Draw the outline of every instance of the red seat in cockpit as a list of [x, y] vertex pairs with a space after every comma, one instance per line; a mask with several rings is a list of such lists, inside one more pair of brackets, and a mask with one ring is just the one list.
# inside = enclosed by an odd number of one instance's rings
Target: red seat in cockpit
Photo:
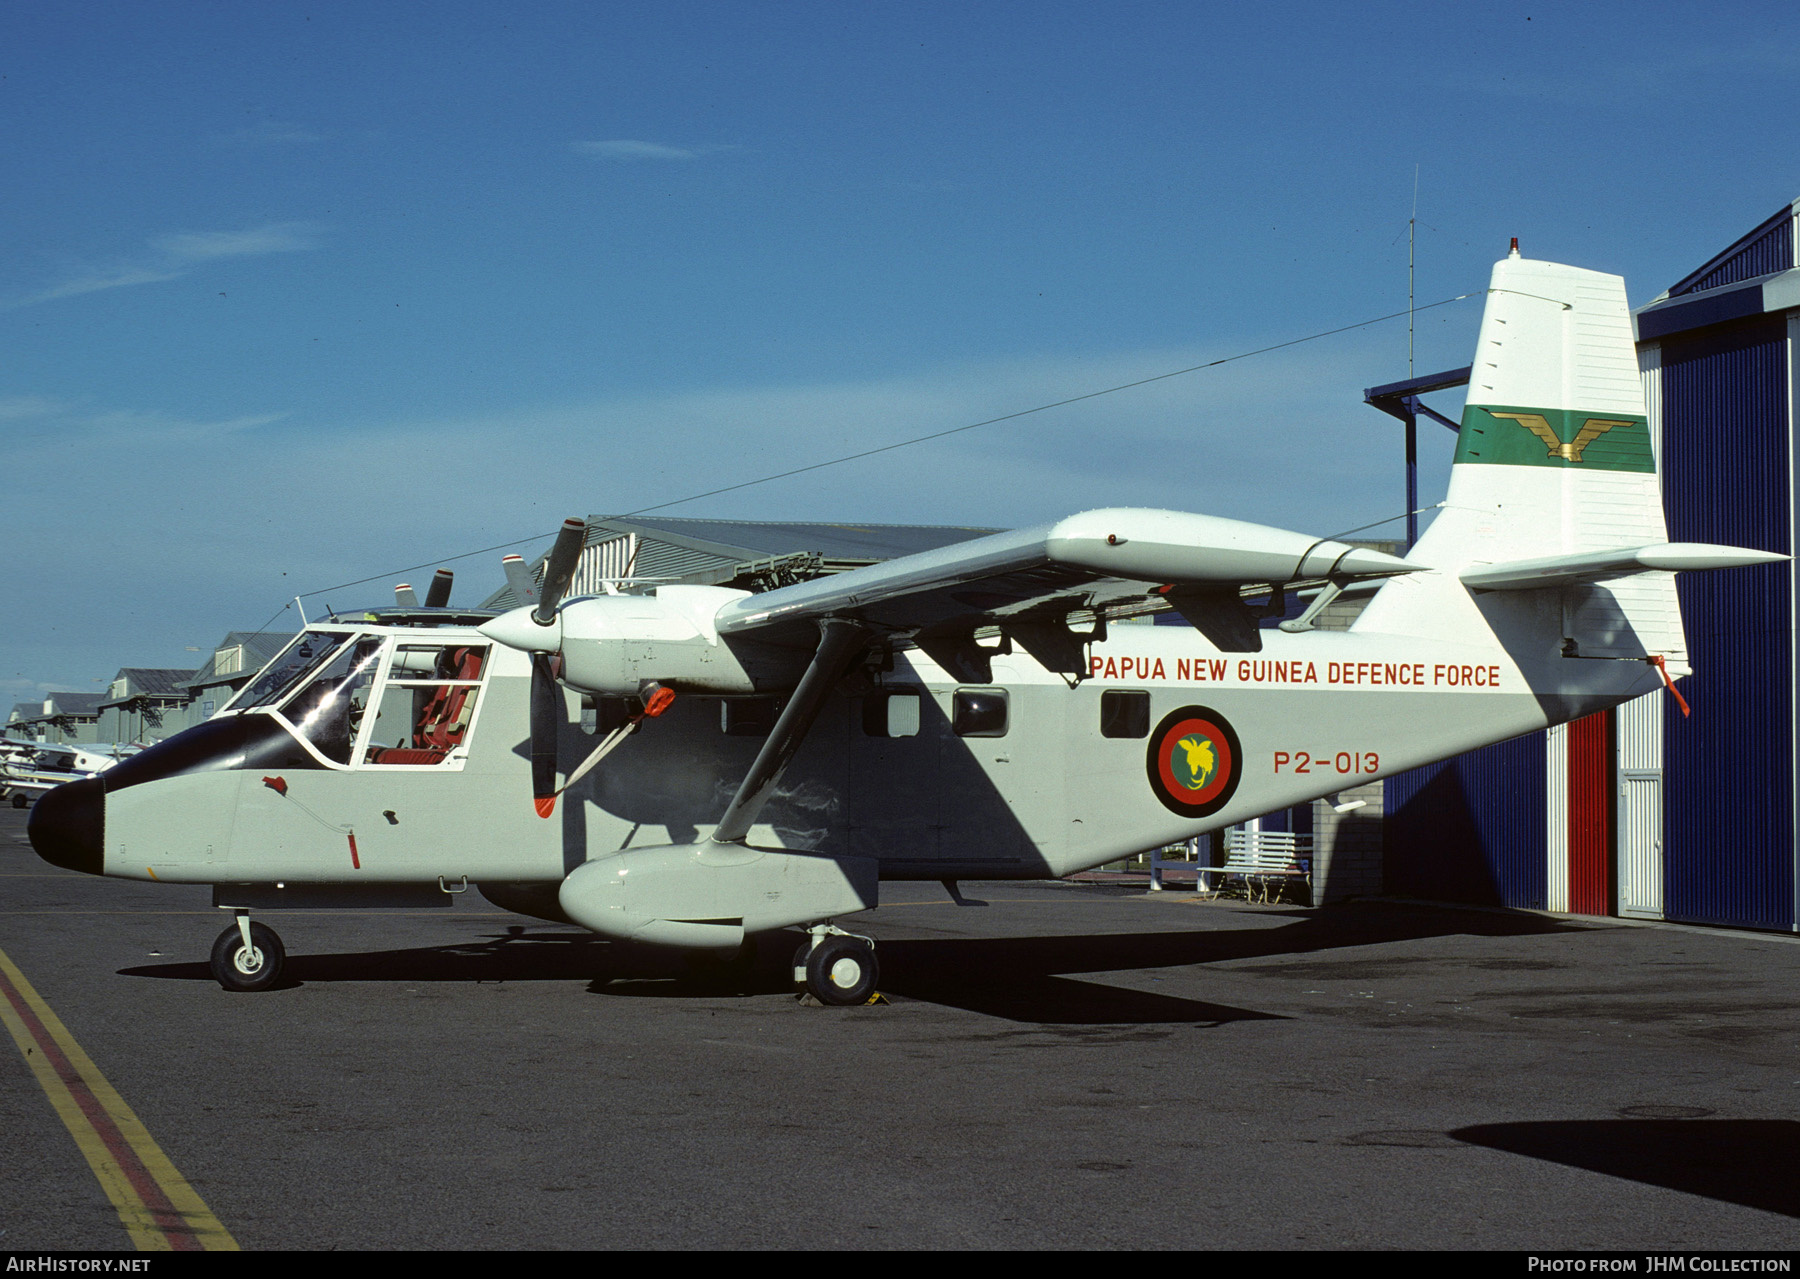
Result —
[[[371, 748], [366, 762], [401, 765], [427, 765], [439, 763], [464, 740], [473, 708], [474, 684], [446, 684], [433, 687], [421, 708], [409, 747]], [[479, 679], [485, 649], [461, 646], [448, 652], [440, 678], [471, 681]]]

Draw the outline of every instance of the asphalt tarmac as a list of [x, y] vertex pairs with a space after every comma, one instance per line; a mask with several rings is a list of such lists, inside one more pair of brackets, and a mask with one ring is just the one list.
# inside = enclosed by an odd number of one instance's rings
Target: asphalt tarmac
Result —
[[[882, 910], [840, 923], [878, 938], [887, 1005], [844, 1010], [802, 1006], [786, 974], [798, 933], [771, 939], [747, 979], [491, 909], [265, 915], [287, 943], [286, 980], [265, 994], [227, 994], [207, 974], [206, 957], [223, 918], [203, 888], [98, 880], [42, 864], [24, 841], [24, 814], [0, 810], [0, 949], [17, 965], [231, 1235], [246, 1249], [772, 1248], [1791, 1249], [1800, 1235], [1800, 946], [1782, 938], [1375, 902], [1315, 911], [1086, 884], [964, 885], [986, 908], [957, 908], [936, 884], [885, 885]], [[0, 1036], [0, 1249], [130, 1249], [132, 1240], [19, 1051]]]

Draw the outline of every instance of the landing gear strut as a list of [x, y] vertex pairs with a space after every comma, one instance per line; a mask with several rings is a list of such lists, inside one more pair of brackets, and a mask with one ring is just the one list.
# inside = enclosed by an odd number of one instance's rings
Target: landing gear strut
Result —
[[794, 960], [794, 980], [820, 1003], [832, 1006], [854, 1006], [866, 1004], [876, 994], [879, 969], [872, 940], [844, 932], [830, 925], [819, 925], [811, 928], [812, 937], [796, 953]]
[[239, 912], [236, 922], [221, 933], [212, 947], [210, 966], [212, 974], [224, 989], [232, 991], [257, 991], [269, 989], [278, 979], [285, 961], [285, 950], [276, 932], [263, 924], [249, 922], [247, 914]]

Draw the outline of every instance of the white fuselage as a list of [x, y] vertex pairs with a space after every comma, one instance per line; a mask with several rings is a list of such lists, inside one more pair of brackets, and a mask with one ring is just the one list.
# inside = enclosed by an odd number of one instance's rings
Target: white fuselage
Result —
[[[1380, 632], [1264, 632], [1262, 652], [1222, 653], [1189, 626], [1118, 625], [1087, 649], [1089, 676], [1074, 686], [1018, 650], [994, 657], [989, 685], [959, 684], [917, 650], [901, 651], [868, 688], [831, 698], [750, 834], [749, 845], [876, 858], [882, 878], [1061, 876], [1612, 705], [1657, 687], [1656, 675], [1643, 663], [1562, 659], [1557, 605], [1527, 596], [1472, 598], [1452, 581], [1439, 584], [1468, 611], [1462, 642]], [[541, 820], [530, 804], [527, 655], [492, 644], [466, 734], [450, 757], [425, 765], [370, 762], [367, 728], [346, 765], [297, 740], [304, 766], [220, 767], [110, 789], [105, 798], [104, 874], [184, 882], [253, 883], [557, 882], [582, 863], [627, 849], [703, 840], [722, 815], [763, 740], [723, 733], [718, 696], [681, 696], [666, 716], [645, 722]], [[1230, 801], [1200, 817], [1175, 812], [1156, 795], [1149, 736], [1104, 736], [1103, 700], [1109, 692], [1146, 697], [1148, 733], [1181, 708], [1199, 708], [1229, 723], [1238, 739]], [[1005, 693], [1003, 736], [960, 736], [953, 727], [958, 693], [987, 689]], [[896, 736], [870, 732], [869, 697], [918, 694], [917, 712]], [[568, 694], [558, 750], [564, 775], [601, 739], [582, 730], [580, 701]], [[485, 643], [476, 632], [437, 628], [433, 643]], [[392, 646], [418, 639], [418, 631], [360, 628]], [[1391, 583], [1384, 591], [1437, 589], [1415, 580]]]

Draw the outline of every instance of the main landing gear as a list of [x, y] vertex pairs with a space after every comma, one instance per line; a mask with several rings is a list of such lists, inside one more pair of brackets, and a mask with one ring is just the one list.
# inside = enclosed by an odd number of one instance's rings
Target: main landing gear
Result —
[[215, 941], [210, 958], [211, 973], [224, 989], [232, 991], [260, 991], [270, 988], [279, 978], [285, 959], [284, 947], [275, 931], [263, 924], [250, 922], [247, 913], [239, 911], [234, 924], [223, 931]]
[[816, 925], [809, 930], [811, 938], [796, 951], [793, 966], [794, 981], [821, 1004], [833, 1006], [854, 1006], [868, 1004], [876, 993], [879, 971], [873, 940], [844, 932], [831, 925]]

